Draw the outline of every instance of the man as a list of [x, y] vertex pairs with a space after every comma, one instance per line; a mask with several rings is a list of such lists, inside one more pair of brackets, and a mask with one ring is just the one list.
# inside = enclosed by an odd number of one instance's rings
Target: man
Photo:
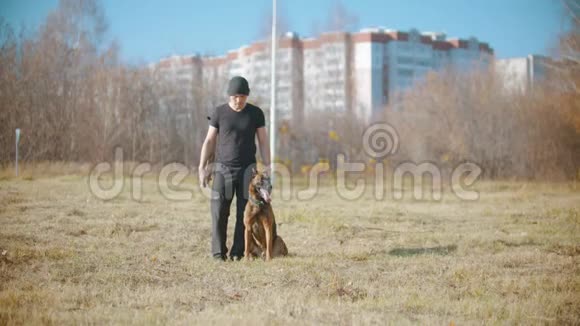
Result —
[[233, 244], [230, 253], [230, 259], [239, 260], [243, 257], [244, 249], [244, 230], [243, 217], [244, 209], [248, 199], [248, 190], [252, 170], [256, 165], [256, 156], [255, 136], [257, 135], [262, 159], [268, 174], [270, 162], [270, 152], [263, 111], [258, 107], [246, 102], [250, 90], [247, 80], [239, 75], [229, 81], [227, 92], [229, 96], [228, 103], [218, 106], [210, 116], [208, 132], [203, 144], [198, 172], [200, 185], [206, 187], [212, 177], [212, 169], [209, 165], [210, 158], [217, 147], [216, 163], [214, 164], [211, 206], [212, 228], [212, 237], [211, 248], [213, 257], [217, 259], [226, 260], [228, 250], [226, 246], [227, 226], [234, 191], [237, 199], [236, 216]]

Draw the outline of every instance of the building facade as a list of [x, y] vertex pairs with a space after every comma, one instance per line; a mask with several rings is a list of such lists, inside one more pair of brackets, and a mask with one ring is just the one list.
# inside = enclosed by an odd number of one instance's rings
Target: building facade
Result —
[[[322, 112], [339, 114], [349, 112], [356, 114], [361, 120], [369, 122], [390, 104], [394, 108], [402, 93], [409, 89], [430, 71], [451, 68], [464, 71], [480, 65], [487, 66], [493, 61], [493, 51], [487, 43], [483, 43], [474, 38], [466, 39], [448, 39], [444, 33], [420, 32], [414, 29], [405, 32], [380, 28], [372, 28], [353, 33], [324, 33], [316, 38], [300, 38], [294, 33], [288, 33], [278, 40], [276, 88], [277, 115], [281, 121], [299, 123], [311, 114]], [[225, 94], [226, 80], [238, 74], [247, 78], [251, 87], [250, 101], [257, 103], [267, 111], [270, 103], [270, 83], [271, 51], [269, 42], [256, 42], [231, 51], [220, 57], [195, 58], [195, 68], [173, 68], [176, 72], [189, 71], [199, 75], [191, 78], [193, 82], [201, 83], [206, 90], [211, 89], [220, 94]]]
[[351, 109], [352, 96], [351, 93], [351, 56], [352, 50], [350, 34], [346, 33], [326, 33], [315, 39], [307, 39], [303, 40], [304, 56], [303, 77], [304, 99], [304, 110], [306, 116], [315, 112], [343, 113]]
[[429, 32], [421, 33], [414, 29], [408, 32], [404, 32], [386, 29], [377, 28], [362, 30], [352, 36], [354, 52], [353, 68], [354, 84], [353, 108], [358, 116], [368, 121], [379, 115], [389, 103], [396, 111], [398, 102], [402, 94], [420, 80], [430, 71], [439, 70], [449, 68], [465, 71], [481, 65], [488, 66], [493, 60], [493, 51], [486, 43], [482, 43], [474, 38], [468, 40], [452, 39], [446, 39], [445, 34]]
[[163, 59], [155, 65], [151, 65], [150, 69], [154, 72], [156, 77], [162, 80], [170, 89], [164, 89], [161, 103], [162, 109], [167, 109], [171, 106], [173, 101], [179, 99], [186, 101], [186, 105], [191, 106], [195, 99], [196, 95], [195, 88], [199, 86], [203, 81], [203, 65], [200, 56], [173, 56], [168, 58]]
[[543, 79], [545, 76], [548, 65], [553, 64], [552, 60], [548, 57], [536, 55], [529, 55], [525, 57], [509, 58], [496, 60], [495, 67], [496, 75], [499, 77], [505, 91], [512, 93], [521, 93], [529, 91], [533, 88], [535, 83]]

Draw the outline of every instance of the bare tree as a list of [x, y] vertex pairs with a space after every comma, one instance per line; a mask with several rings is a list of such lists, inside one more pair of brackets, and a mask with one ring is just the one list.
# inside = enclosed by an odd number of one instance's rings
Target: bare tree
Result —
[[351, 31], [358, 27], [359, 20], [358, 16], [351, 11], [347, 9], [341, 0], [334, 0], [331, 5], [327, 19], [324, 27], [325, 31], [332, 32], [344, 32]]
[[502, 92], [502, 84], [496, 80], [494, 70], [476, 71], [469, 74], [459, 74], [451, 70], [430, 74], [423, 83], [408, 92], [403, 100], [405, 112], [388, 112], [386, 118], [395, 125], [399, 132], [401, 141], [401, 151], [397, 159], [419, 162], [429, 160], [450, 168], [465, 160], [469, 160], [480, 164], [488, 178], [499, 178], [518, 177], [527, 179], [548, 178], [569, 178], [574, 176], [573, 141], [578, 136], [569, 120], [562, 114], [566, 110], [556, 106], [554, 100], [556, 95], [550, 92], [548, 87], [537, 87], [533, 92], [525, 94], [514, 94]]

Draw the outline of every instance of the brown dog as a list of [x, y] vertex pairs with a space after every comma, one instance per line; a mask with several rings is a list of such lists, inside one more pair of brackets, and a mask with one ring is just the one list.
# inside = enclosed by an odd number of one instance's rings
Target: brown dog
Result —
[[254, 170], [253, 175], [249, 187], [249, 197], [246, 205], [244, 214], [245, 236], [245, 256], [247, 260], [251, 260], [253, 256], [258, 256], [263, 255], [267, 261], [276, 256], [287, 256], [288, 250], [282, 238], [277, 235], [276, 224], [274, 215], [271, 204], [271, 193], [272, 187], [268, 177]]

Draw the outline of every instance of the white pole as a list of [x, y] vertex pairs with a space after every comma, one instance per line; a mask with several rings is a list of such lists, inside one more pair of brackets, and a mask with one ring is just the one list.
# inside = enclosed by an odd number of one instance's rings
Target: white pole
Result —
[[15, 131], [16, 136], [15, 139], [16, 152], [15, 156], [15, 172], [17, 178], [19, 174], [18, 160], [19, 162], [19, 152], [18, 147], [20, 135], [20, 130], [18, 127]]
[[[277, 130], [276, 121], [276, 43], [277, 39], [276, 26], [276, 0], [273, 0], [273, 16], [272, 20], [271, 61], [271, 95], [270, 118], [270, 162], [272, 167], [275, 167], [274, 162], [276, 151], [276, 134]], [[274, 174], [272, 170], [271, 176], [273, 181]]]

